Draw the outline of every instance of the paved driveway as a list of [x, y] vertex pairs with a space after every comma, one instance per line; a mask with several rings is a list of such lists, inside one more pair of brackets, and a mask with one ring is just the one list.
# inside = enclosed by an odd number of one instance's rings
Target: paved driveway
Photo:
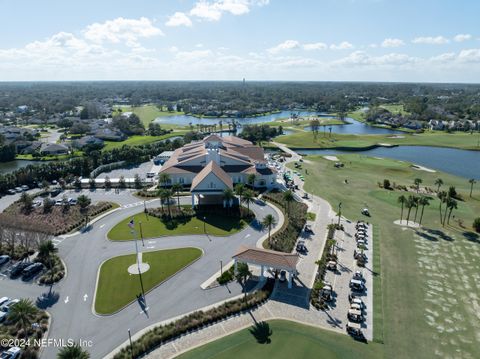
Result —
[[[200, 289], [200, 284], [219, 270], [220, 260], [227, 263], [241, 244], [254, 246], [265, 233], [256, 221], [240, 232], [228, 237], [212, 237], [200, 235], [154, 238], [145, 241], [145, 251], [194, 246], [202, 249], [205, 253], [199, 260], [163, 284], [147, 294], [146, 299], [149, 308], [147, 313], [143, 312], [137, 303], [133, 303], [113, 316], [102, 317], [92, 314], [92, 306], [98, 268], [104, 260], [116, 256], [135, 252], [134, 242], [112, 242], [106, 239], [106, 234], [119, 221], [143, 210], [143, 202], [126, 193], [117, 197], [123, 205], [121, 209], [97, 221], [90, 231], [69, 237], [59, 237], [57, 241], [60, 255], [65, 262], [68, 270], [66, 278], [51, 288], [54, 303], [47, 309], [53, 318], [49, 338], [83, 340], [93, 340], [94, 346], [89, 349], [92, 358], [101, 358], [127, 339], [127, 329], [130, 328], [133, 334], [142, 329], [156, 323], [237, 295], [241, 293], [241, 287], [237, 284], [206, 290]], [[1, 277], [2, 295], [13, 297], [26, 297], [36, 300], [41, 294], [50, 292], [50, 287], [43, 287]], [[252, 204], [250, 207], [260, 221], [266, 214], [273, 214], [278, 222], [278, 217], [274, 209], [268, 205]], [[41, 355], [45, 358], [53, 358], [58, 349], [48, 346]], [[96, 199], [115, 195], [103, 194], [100, 190], [90, 196]], [[147, 203], [147, 206], [158, 206], [158, 203]]]

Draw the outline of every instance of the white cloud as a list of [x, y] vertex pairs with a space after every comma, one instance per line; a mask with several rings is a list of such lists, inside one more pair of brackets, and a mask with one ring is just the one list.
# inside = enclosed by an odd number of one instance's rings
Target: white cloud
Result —
[[213, 21], [219, 21], [224, 13], [229, 13], [237, 16], [249, 13], [252, 6], [263, 6], [268, 4], [270, 0], [217, 0], [213, 1], [201, 0], [194, 4], [193, 8], [190, 10], [189, 15], [197, 17], [204, 20]]
[[328, 47], [325, 43], [319, 42], [315, 43], [307, 43], [303, 45], [303, 49], [308, 51], [313, 50], [320, 50], [327, 49]]
[[192, 22], [188, 16], [185, 13], [181, 12], [176, 12], [171, 16], [170, 16], [168, 20], [165, 24], [166, 26], [173, 27], [183, 26], [190, 27], [192, 26]]
[[103, 23], [95, 23], [88, 26], [83, 32], [84, 36], [86, 39], [99, 44], [106, 42], [117, 43], [124, 42], [129, 46], [138, 46], [138, 38], [147, 38], [160, 35], [164, 35], [160, 29], [154, 26], [148, 18], [144, 17], [137, 19], [128, 19], [120, 17], [113, 20], [108, 20]]
[[268, 52], [272, 54], [276, 54], [283, 51], [289, 50], [296, 49], [300, 47], [300, 43], [298, 41], [294, 40], [287, 40], [282, 43], [278, 44], [278, 45], [267, 50]]
[[381, 46], [385, 48], [392, 48], [399, 47], [405, 45], [404, 41], [400, 39], [394, 38], [387, 38], [382, 42]]
[[456, 59], [456, 54], [452, 52], [448, 52], [450, 53], [444, 53], [430, 58], [430, 61], [438, 63], [448, 63]]
[[462, 49], [458, 56], [458, 60], [461, 62], [480, 62], [480, 49], [464, 49], [463, 51]]
[[338, 44], [332, 44], [330, 45], [330, 49], [337, 50], [353, 49], [351, 48], [355, 47], [350, 43], [346, 41], [344, 41]]
[[449, 43], [449, 40], [446, 38], [442, 36], [437, 36], [435, 37], [418, 37], [412, 40], [412, 43], [419, 44], [430, 44], [439, 45]]
[[192, 51], [185, 51], [177, 52], [175, 56], [176, 59], [180, 61], [196, 61], [205, 58], [209, 57], [213, 54], [211, 50], [194, 50]]
[[472, 35], [468, 34], [459, 34], [454, 37], [454, 41], [459, 42], [463, 42], [471, 39], [472, 37]]
[[393, 53], [383, 55], [379, 56], [372, 56], [367, 53], [363, 51], [355, 51], [350, 54], [342, 59], [336, 60], [332, 63], [335, 65], [347, 66], [402, 66], [413, 63], [418, 60], [405, 54]]

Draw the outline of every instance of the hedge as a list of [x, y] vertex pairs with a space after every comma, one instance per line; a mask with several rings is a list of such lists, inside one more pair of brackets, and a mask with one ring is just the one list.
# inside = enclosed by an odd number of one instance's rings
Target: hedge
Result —
[[269, 279], [263, 289], [247, 295], [241, 298], [229, 301], [217, 307], [204, 311], [196, 311], [177, 320], [166, 324], [157, 326], [141, 336], [141, 338], [133, 342], [132, 348], [129, 345], [121, 349], [121, 351], [114, 356], [114, 359], [131, 359], [131, 351], [133, 348], [133, 357], [138, 358], [150, 352], [166, 343], [192, 331], [196, 331], [247, 310], [257, 307], [265, 302], [273, 291], [274, 282], [273, 279]]

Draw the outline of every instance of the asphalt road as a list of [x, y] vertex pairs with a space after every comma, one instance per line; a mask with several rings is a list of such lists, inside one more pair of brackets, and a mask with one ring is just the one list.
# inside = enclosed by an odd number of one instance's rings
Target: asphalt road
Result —
[[[135, 197], [128, 191], [124, 191], [119, 194], [99, 190], [94, 192], [86, 191], [93, 201], [108, 200], [119, 203], [122, 207], [118, 210], [94, 223], [89, 231], [65, 238], [56, 238], [60, 255], [67, 265], [67, 277], [52, 287], [42, 287], [35, 284], [26, 284], [19, 280], [11, 280], [5, 277], [0, 277], [1, 288], [0, 295], [18, 298], [27, 297], [37, 301], [44, 292], [50, 298], [41, 303], [52, 316], [49, 338], [60, 339], [89, 340], [93, 341], [93, 347], [88, 348], [92, 358], [101, 358], [129, 338], [126, 329], [131, 328], [132, 335], [144, 328], [156, 323], [215, 303], [241, 293], [241, 287], [237, 284], [206, 290], [199, 288], [201, 284], [220, 269], [220, 259], [226, 264], [241, 244], [254, 245], [265, 233], [256, 221], [240, 232], [228, 237], [212, 237], [205, 235], [166, 237], [145, 240], [145, 247], [140, 246], [141, 250], [150, 251], [169, 248], [198, 247], [204, 251], [204, 255], [196, 262], [146, 295], [148, 310], [146, 314], [136, 302], [112, 316], [98, 316], [93, 313], [92, 307], [98, 269], [102, 262], [109, 258], [125, 254], [135, 253], [135, 242], [112, 242], [106, 239], [106, 234], [119, 221], [143, 210], [144, 202]], [[278, 221], [276, 212], [269, 206], [259, 202], [250, 206], [260, 221], [266, 214], [273, 214]], [[50, 345], [42, 353], [42, 358], [54, 358], [58, 349]], [[147, 201], [147, 206], [158, 206], [158, 201]], [[80, 194], [73, 191], [66, 195], [74, 198]], [[185, 203], [189, 203], [191, 198], [184, 198]]]

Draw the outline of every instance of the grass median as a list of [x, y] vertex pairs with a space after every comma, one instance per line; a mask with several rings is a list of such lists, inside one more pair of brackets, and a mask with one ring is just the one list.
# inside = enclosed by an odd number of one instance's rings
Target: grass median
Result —
[[[141, 293], [141, 288], [139, 276], [128, 272], [128, 267], [136, 262], [136, 254], [130, 254], [109, 259], [101, 265], [97, 286], [95, 301], [95, 311], [99, 314], [105, 315], [112, 314], [121, 309], [137, 298], [135, 297]], [[196, 248], [182, 248], [178, 249], [164, 250], [143, 253], [141, 262], [149, 264], [150, 269], [141, 275], [145, 292], [147, 292], [194, 261], [201, 257], [202, 253], [200, 249]]]
[[[205, 221], [203, 215], [191, 217], [168, 220], [164, 220], [153, 216], [147, 216], [144, 212], [134, 215], [135, 229], [138, 236], [143, 235], [143, 238], [152, 238], [170, 235], [181, 235], [206, 234], [216, 236], [229, 236], [245, 228], [247, 224], [244, 220], [235, 217], [205, 214]], [[123, 220], [116, 225], [109, 231], [108, 236], [110, 240], [122, 241], [135, 239], [128, 226], [131, 216]], [[140, 221], [141, 223], [141, 233], [140, 230]]]

